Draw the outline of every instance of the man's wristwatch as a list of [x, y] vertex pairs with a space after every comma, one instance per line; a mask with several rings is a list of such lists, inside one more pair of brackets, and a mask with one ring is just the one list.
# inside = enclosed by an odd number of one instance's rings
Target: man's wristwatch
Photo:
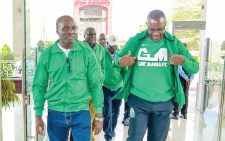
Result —
[[104, 121], [103, 120], [102, 116], [101, 118], [95, 117], [94, 118], [94, 119], [100, 122]]

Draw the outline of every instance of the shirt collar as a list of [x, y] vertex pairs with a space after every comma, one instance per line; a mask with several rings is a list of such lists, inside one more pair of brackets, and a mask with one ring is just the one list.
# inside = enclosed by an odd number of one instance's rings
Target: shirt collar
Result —
[[[59, 39], [53, 44], [52, 52], [51, 50], [52, 53], [63, 52], [58, 45]], [[70, 50], [71, 51], [76, 51], [81, 50], [81, 47], [79, 41], [76, 41], [75, 39], [73, 46]]]

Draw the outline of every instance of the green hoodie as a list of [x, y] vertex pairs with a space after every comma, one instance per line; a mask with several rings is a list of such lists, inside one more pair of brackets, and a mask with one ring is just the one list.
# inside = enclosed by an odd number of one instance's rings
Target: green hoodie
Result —
[[[188, 73], [193, 74], [197, 73], [199, 69], [199, 65], [189, 52], [187, 49], [180, 40], [179, 40], [174, 36], [165, 31], [164, 35], [165, 37], [169, 52], [173, 54], [179, 54], [184, 56], [185, 58], [185, 62], [181, 65]], [[139, 42], [139, 41], [147, 36], [148, 32], [148, 30], [142, 31], [144, 32], [139, 33], [135, 36], [130, 38], [121, 51], [116, 55], [114, 63], [115, 66], [119, 66], [118, 61], [119, 63], [119, 59], [125, 55], [130, 51], [131, 51], [131, 56], [135, 56]], [[176, 65], [171, 65], [173, 66], [175, 71], [174, 72], [172, 79], [175, 90], [175, 92], [174, 101], [179, 103], [179, 107], [180, 107], [185, 104], [185, 98], [181, 83], [180, 82], [178, 71], [178, 66]], [[120, 92], [113, 97], [113, 99], [120, 99], [124, 98], [126, 102], [127, 101], [130, 93], [131, 83], [131, 75], [133, 70], [133, 66], [132, 66], [128, 68], [128, 70], [127, 75], [125, 79], [124, 84]]]
[[[128, 68], [129, 67], [124, 67], [118, 66], [120, 67], [114, 67], [113, 63], [112, 65], [112, 60], [111, 55], [108, 50], [109, 49], [105, 48], [105, 66], [106, 64], [105, 73], [105, 79], [103, 85], [105, 87], [112, 90], [115, 90], [121, 87], [122, 87], [124, 78], [125, 78]], [[117, 52], [116, 50], [115, 55], [121, 50], [117, 49]]]
[[[57, 44], [59, 41], [58, 39], [53, 45], [42, 52], [40, 59], [37, 66], [36, 71], [34, 76], [32, 89], [34, 102], [34, 110], [36, 110], [36, 116], [41, 115], [44, 108], [44, 104], [46, 99], [48, 102], [48, 108], [56, 111], [63, 112], [77, 112], [83, 110], [89, 110], [89, 101], [92, 96], [95, 109], [95, 114], [102, 113], [103, 102], [104, 98], [100, 81], [100, 73], [95, 56], [92, 50], [87, 43], [82, 42], [78, 41], [74, 41], [74, 45], [70, 50], [68, 56], [68, 62], [64, 52], [59, 48]], [[49, 80], [50, 78], [49, 90], [47, 90]], [[70, 64], [70, 69], [68, 68]]]

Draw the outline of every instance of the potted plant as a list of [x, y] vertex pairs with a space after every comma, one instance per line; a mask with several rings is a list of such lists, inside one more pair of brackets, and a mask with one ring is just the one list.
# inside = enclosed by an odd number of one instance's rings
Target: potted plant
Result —
[[13, 71], [13, 63], [9, 63], [13, 60], [15, 60], [15, 56], [11, 51], [8, 45], [6, 44], [5, 44], [2, 49], [0, 53], [1, 67], [1, 89], [2, 103], [2, 107], [5, 107], [5, 110], [8, 107], [10, 107], [10, 103], [12, 103], [14, 107], [14, 104], [15, 102], [20, 103], [19, 97], [15, 94], [16, 89], [15, 88], [15, 83], [12, 81], [10, 79], [12, 75]]

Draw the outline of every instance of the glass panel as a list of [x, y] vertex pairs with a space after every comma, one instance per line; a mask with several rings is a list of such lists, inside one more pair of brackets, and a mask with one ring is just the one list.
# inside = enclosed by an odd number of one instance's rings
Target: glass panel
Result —
[[[225, 23], [225, 19], [221, 17], [219, 25], [216, 28], [214, 25], [214, 29], [218, 30], [220, 32], [215, 32], [220, 35], [219, 36], [217, 40], [218, 40], [218, 44], [217, 45], [219, 49], [220, 47], [220, 52], [216, 52], [219, 54], [220, 58], [222, 58], [221, 61], [222, 59], [225, 65], [224, 58], [225, 60], [225, 27], [223, 26]], [[223, 107], [223, 113], [220, 114], [221, 117], [220, 117], [222, 121], [221, 120], [222, 124], [223, 125], [219, 125], [222, 126], [221, 129], [221, 141], [225, 141], [225, 111], [224, 98], [223, 99], [223, 100], [221, 104], [221, 107]], [[212, 13], [213, 14], [214, 14], [217, 12], [225, 12], [225, 9], [222, 7], [225, 5], [225, 1], [221, 0], [218, 1], [220, 2], [217, 2], [217, 5], [218, 9], [213, 11], [213, 13], [212, 12], [211, 17], [213, 17]], [[224, 85], [225, 85], [224, 82], [225, 78], [221, 76], [222, 82], [223, 82], [221, 86], [220, 91], [221, 92], [223, 97], [224, 97], [224, 91], [223, 89], [222, 91], [222, 87], [224, 90]], [[210, 2], [210, 8], [214, 7], [215, 5], [214, 3]], [[223, 68], [223, 73], [222, 75], [224, 76], [225, 72], [225, 68]], [[219, 15], [217, 15], [217, 18], [219, 18]]]
[[31, 43], [31, 2], [30, 0], [26, 0], [26, 14], [25, 21], [26, 27], [25, 32], [26, 34], [25, 39], [25, 50], [23, 50], [24, 59], [23, 60], [23, 65], [25, 69], [25, 70], [23, 73], [23, 80], [25, 88], [24, 94], [27, 98], [30, 103], [26, 106], [25, 107], [25, 117], [26, 115], [25, 122], [25, 126], [26, 128], [25, 135], [28, 141], [34, 141], [35, 139], [35, 132], [36, 134], [35, 125], [35, 113], [33, 109], [34, 105], [33, 101], [32, 86], [34, 74], [35, 58], [36, 54], [35, 56], [34, 48], [32, 48]]
[[106, 18], [106, 9], [104, 8], [102, 8], [102, 17], [105, 18]]
[[80, 18], [84, 18], [84, 8], [81, 8], [80, 11]]
[[[206, 95], [206, 99], [205, 103], [206, 109], [204, 112], [204, 118], [205, 126], [207, 126], [203, 129], [204, 135], [204, 140], [217, 140], [218, 136], [219, 123], [220, 109], [222, 90], [222, 82], [224, 65], [224, 61], [221, 57], [217, 55], [213, 55], [212, 49], [209, 53], [209, 62], [205, 62], [205, 69], [206, 67], [205, 73], [204, 82], [207, 87]], [[211, 44], [210, 49], [215, 48], [213, 49], [218, 49], [219, 46], [217, 41], [212, 41], [211, 39]]]
[[[37, 135], [36, 130], [35, 111], [33, 110], [34, 106], [33, 96], [32, 89], [33, 80], [35, 71], [36, 65], [38, 62], [41, 54], [44, 49], [48, 47], [54, 43], [54, 41], [51, 41], [47, 40], [48, 31], [47, 33], [46, 30], [47, 28], [45, 27], [49, 25], [48, 20], [52, 18], [44, 14], [45, 12], [46, 14], [49, 9], [45, 8], [47, 7], [42, 7], [42, 11], [41, 13], [39, 7], [37, 7], [38, 3], [38, 2], [30, 0], [25, 0], [26, 8], [25, 6], [26, 11], [26, 15], [25, 19], [26, 27], [25, 31], [26, 35], [25, 49], [23, 54], [24, 58], [23, 63], [25, 69], [23, 78], [25, 89], [24, 94], [29, 100], [29, 104], [24, 108], [25, 116], [25, 135], [27, 139], [27, 141], [42, 140], [45, 138], [47, 138], [47, 134], [46, 135], [46, 137], [38, 136]], [[45, 123], [45, 132], [46, 134], [47, 132], [46, 128], [47, 122], [46, 110], [44, 110], [43, 115], [43, 119]], [[47, 108], [47, 102], [45, 105], [45, 109], [48, 109]], [[50, 39], [52, 38], [52, 35], [49, 35]], [[39, 4], [42, 3], [41, 1]], [[56, 19], [53, 20], [56, 21]]]
[[82, 35], [84, 28], [85, 27], [92, 26], [96, 29], [97, 33], [98, 34], [102, 33], [106, 33], [106, 9], [104, 8], [99, 7], [95, 6], [90, 6], [88, 7], [87, 7], [80, 9], [80, 32]]
[[106, 35], [106, 22], [102, 22], [102, 33], [105, 33]]
[[[206, 99], [205, 103], [206, 109], [204, 112], [204, 120], [205, 128], [203, 128], [203, 139], [206, 140], [217, 140], [219, 136], [218, 137], [218, 132], [220, 128], [221, 125], [219, 123], [220, 116], [224, 116], [220, 114], [220, 108], [223, 107], [224, 103], [221, 103], [222, 90], [223, 82], [222, 84], [223, 79], [224, 69], [224, 56], [223, 51], [224, 53], [223, 43], [225, 39], [225, 27], [223, 26], [225, 23], [225, 19], [220, 17], [219, 15], [216, 15], [216, 13], [220, 13], [225, 10], [223, 6], [225, 3], [223, 0], [219, 0], [216, 4], [211, 1], [207, 1], [207, 15], [206, 20], [207, 18], [206, 29], [206, 38], [209, 38], [209, 47], [208, 62], [205, 62], [204, 66], [206, 68], [204, 76], [204, 82], [207, 87], [206, 90]], [[222, 118], [223, 120], [222, 136], [222, 140], [225, 140], [225, 134], [224, 130], [225, 130], [224, 118]], [[219, 19], [219, 21], [217, 25], [212, 21], [215, 19]]]

